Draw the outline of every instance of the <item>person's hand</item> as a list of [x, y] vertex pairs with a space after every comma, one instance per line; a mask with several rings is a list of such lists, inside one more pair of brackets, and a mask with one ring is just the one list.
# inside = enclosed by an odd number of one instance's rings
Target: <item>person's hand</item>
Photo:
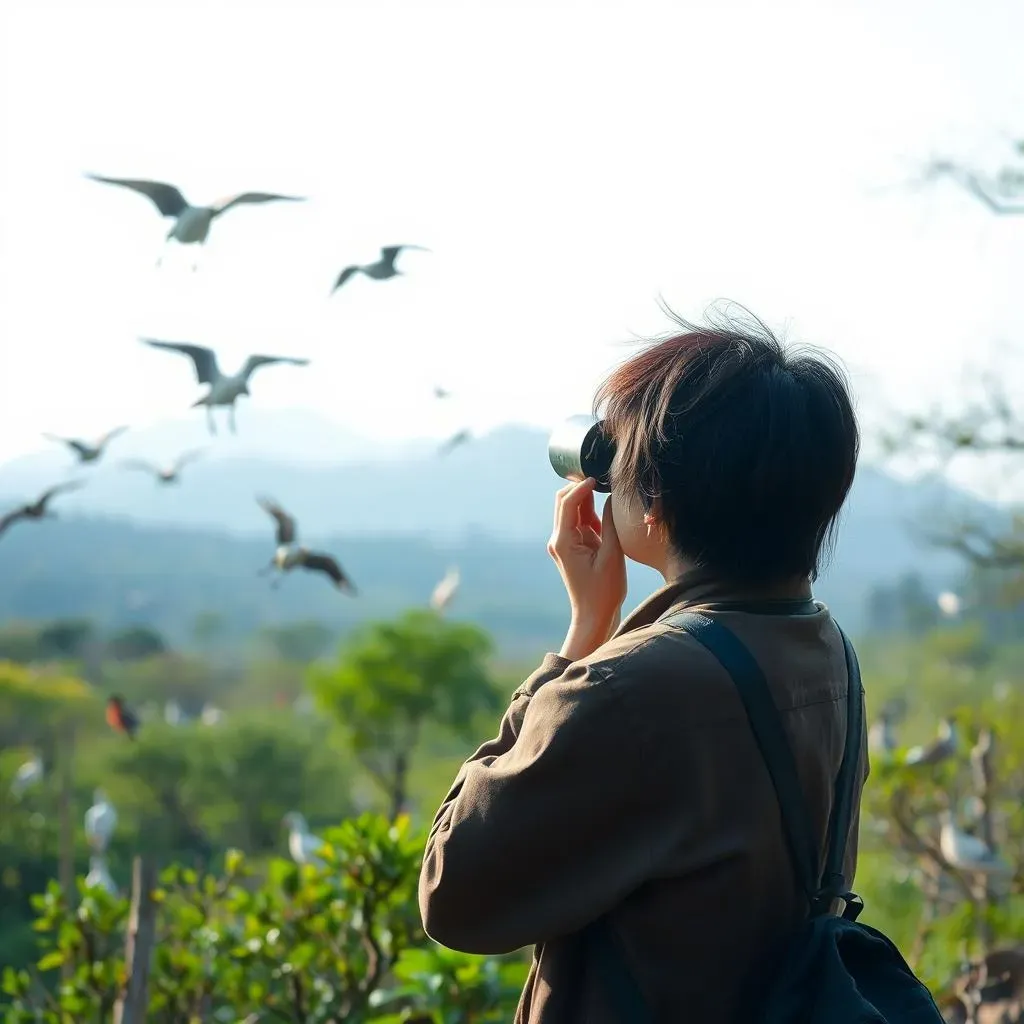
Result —
[[594, 501], [595, 479], [589, 478], [582, 482], [564, 487], [556, 495], [553, 532], [548, 544], [548, 552], [557, 565], [568, 594], [572, 614], [570, 628], [561, 652], [562, 656], [574, 661], [584, 657], [606, 641], [617, 626], [627, 589], [625, 559], [613, 522], [610, 496], [606, 501], [601, 519], [597, 517]]

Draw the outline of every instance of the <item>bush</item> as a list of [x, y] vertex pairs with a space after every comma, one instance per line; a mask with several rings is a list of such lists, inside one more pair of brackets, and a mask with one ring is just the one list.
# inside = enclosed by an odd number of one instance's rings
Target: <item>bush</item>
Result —
[[[248, 1016], [305, 1024], [398, 1024], [403, 1021], [481, 1024], [511, 1019], [526, 972], [526, 963], [516, 958], [471, 957], [439, 948], [422, 933], [415, 891], [425, 837], [412, 831], [406, 817], [391, 825], [383, 817], [366, 814], [325, 833], [320, 865], [272, 860], [264, 878], [257, 879], [239, 851], [228, 851], [221, 875], [203, 875], [177, 865], [165, 869], [153, 894], [157, 909], [156, 939], [148, 988], [150, 1024], [178, 1024], [192, 1020], [241, 1021]], [[79, 905], [74, 908], [55, 881], [33, 900], [41, 955], [33, 971], [5, 968], [2, 979], [6, 1024], [66, 1024], [71, 1021], [108, 1020], [126, 980], [123, 946], [128, 902], [79, 882]]]

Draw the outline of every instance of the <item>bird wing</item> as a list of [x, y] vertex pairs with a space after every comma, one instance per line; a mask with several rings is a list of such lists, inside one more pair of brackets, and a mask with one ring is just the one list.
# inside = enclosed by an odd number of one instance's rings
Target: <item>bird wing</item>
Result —
[[127, 459], [120, 463], [123, 468], [128, 469], [143, 470], [155, 474], [159, 474], [160, 467], [148, 461], [140, 459]]
[[241, 204], [254, 204], [275, 201], [305, 201], [305, 197], [261, 192], [244, 192], [224, 197], [209, 205], [216, 215], [220, 215], [232, 207]]
[[44, 492], [37, 500], [35, 504], [44, 508], [51, 499], [59, 494], [79, 489], [84, 485], [81, 481], [68, 481], [63, 483], [55, 485]]
[[190, 462], [195, 460], [200, 457], [206, 452], [206, 448], [193, 449], [188, 450], [179, 455], [173, 464], [173, 469], [176, 471], [180, 470], [183, 466]]
[[26, 517], [26, 509], [24, 505], [7, 513], [0, 517], [0, 536], [16, 522]]
[[215, 353], [210, 349], [206, 347], [183, 342], [169, 342], [146, 338], [140, 338], [143, 342], [152, 347], [178, 352], [189, 356], [194, 364], [198, 382], [212, 385], [221, 375]]
[[246, 361], [241, 372], [241, 376], [247, 380], [252, 373], [260, 366], [281, 363], [302, 366], [309, 365], [309, 360], [304, 358], [260, 355], [251, 355]]
[[337, 290], [351, 277], [355, 274], [361, 271], [361, 267], [356, 265], [352, 265], [343, 269], [340, 273], [332, 289], [332, 293]]
[[257, 499], [260, 506], [273, 517], [277, 525], [277, 531], [276, 538], [278, 545], [285, 545], [294, 542], [296, 535], [296, 521], [282, 507], [272, 500], [266, 497]]
[[324, 553], [310, 552], [303, 559], [302, 564], [305, 569], [312, 571], [321, 571], [326, 575], [339, 587], [355, 594], [356, 588], [337, 562], [335, 558]]
[[142, 179], [124, 179], [88, 174], [85, 176], [92, 180], [128, 188], [147, 196], [154, 204], [163, 216], [177, 217], [188, 207], [188, 203], [178, 188], [167, 183]]
[[110, 430], [99, 438], [96, 442], [95, 448], [102, 450], [115, 437], [125, 432], [129, 428], [126, 426], [118, 426]]
[[470, 436], [470, 432], [465, 429], [458, 432], [440, 446], [438, 453], [440, 455], [445, 455], [461, 444], [469, 440]]
[[65, 445], [71, 448], [80, 455], [86, 455], [91, 450], [88, 445], [77, 439], [66, 438], [44, 432], [43, 436], [48, 439]]
[[430, 251], [422, 246], [411, 244], [402, 244], [400, 245], [382, 247], [381, 251], [382, 261], [389, 262], [393, 269], [395, 259], [403, 250]]

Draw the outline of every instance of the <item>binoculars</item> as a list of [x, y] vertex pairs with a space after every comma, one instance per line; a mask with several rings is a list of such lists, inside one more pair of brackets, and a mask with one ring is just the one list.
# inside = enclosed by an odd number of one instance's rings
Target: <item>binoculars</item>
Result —
[[603, 421], [587, 415], [575, 415], [556, 427], [549, 439], [549, 460], [557, 475], [567, 481], [580, 482], [590, 476], [597, 481], [595, 491], [608, 494], [611, 489], [609, 475], [615, 452], [615, 445], [603, 430]]

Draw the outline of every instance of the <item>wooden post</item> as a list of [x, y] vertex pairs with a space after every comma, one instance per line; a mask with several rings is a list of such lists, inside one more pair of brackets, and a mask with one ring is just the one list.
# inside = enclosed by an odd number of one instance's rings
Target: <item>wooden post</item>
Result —
[[125, 946], [126, 984], [114, 1007], [113, 1024], [145, 1024], [148, 1006], [148, 979], [156, 931], [156, 906], [151, 896], [157, 878], [153, 861], [136, 856], [133, 862], [132, 891], [129, 920]]

